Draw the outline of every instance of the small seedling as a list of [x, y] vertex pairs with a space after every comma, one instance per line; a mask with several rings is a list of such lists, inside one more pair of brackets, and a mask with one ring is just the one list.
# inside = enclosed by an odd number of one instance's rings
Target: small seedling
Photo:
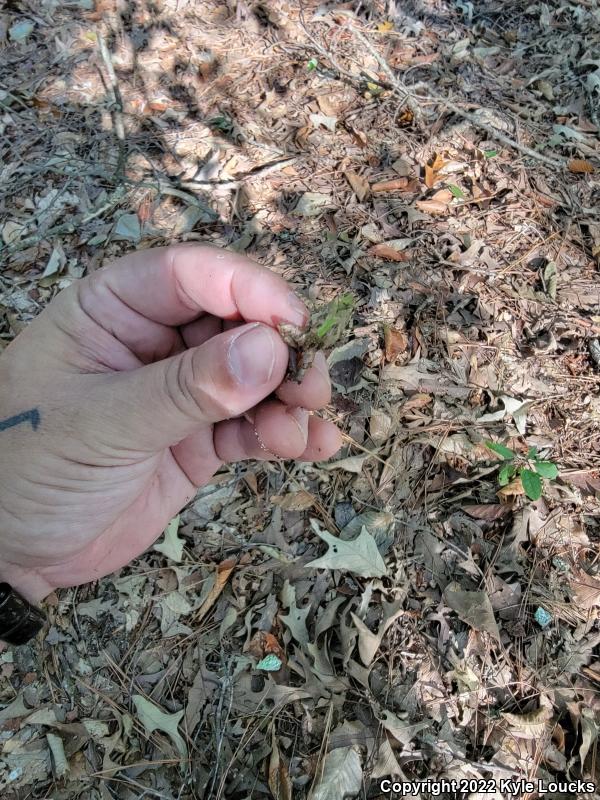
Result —
[[312, 311], [309, 323], [305, 328], [301, 329], [296, 326], [288, 324], [279, 324], [278, 329], [280, 334], [290, 348], [290, 360], [288, 368], [287, 378], [299, 383], [312, 363], [317, 350], [333, 347], [342, 337], [354, 313], [355, 298], [352, 294], [346, 293], [335, 299], [325, 306]]
[[558, 476], [558, 467], [551, 461], [539, 459], [536, 446], [529, 449], [526, 459], [502, 444], [486, 441], [485, 443], [488, 448], [503, 458], [505, 463], [501, 466], [498, 478], [500, 486], [505, 486], [516, 477], [520, 480], [526, 496], [533, 501], [538, 500], [542, 495], [543, 487], [542, 478], [553, 480]]
[[313, 71], [317, 68], [318, 64], [318, 63], [317, 59], [313, 57], [308, 61], [307, 66], [307, 70], [309, 71]]

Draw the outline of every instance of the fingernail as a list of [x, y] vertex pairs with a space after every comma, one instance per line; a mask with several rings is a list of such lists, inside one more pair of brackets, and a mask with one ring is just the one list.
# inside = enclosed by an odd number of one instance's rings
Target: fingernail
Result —
[[273, 339], [267, 328], [258, 323], [253, 326], [242, 331], [231, 341], [228, 352], [228, 362], [231, 372], [239, 383], [248, 386], [259, 386], [269, 382], [272, 377], [275, 363], [275, 353]]
[[287, 413], [293, 420], [298, 427], [298, 428], [305, 442], [308, 437], [308, 423], [309, 415], [306, 409], [299, 407], [294, 408], [288, 408]]
[[286, 321], [291, 324], [301, 327], [307, 322], [309, 314], [308, 310], [306, 306], [295, 293], [290, 292], [287, 299], [288, 311], [286, 315]]

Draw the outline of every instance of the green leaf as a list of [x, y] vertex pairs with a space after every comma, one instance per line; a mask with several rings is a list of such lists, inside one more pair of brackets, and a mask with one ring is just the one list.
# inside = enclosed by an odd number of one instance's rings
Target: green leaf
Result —
[[312, 71], [316, 69], [318, 65], [318, 63], [317, 59], [313, 57], [308, 61], [307, 65], [307, 69], [308, 71]]
[[498, 479], [500, 486], [506, 486], [515, 473], [517, 468], [512, 464], [505, 464], [500, 471]]
[[514, 459], [515, 455], [514, 451], [511, 450], [502, 444], [496, 443], [490, 441], [486, 441], [485, 444], [489, 449], [501, 456], [505, 459]]
[[540, 476], [534, 472], [528, 469], [522, 469], [520, 475], [524, 491], [528, 498], [534, 501], [539, 499], [542, 494], [542, 482]]
[[529, 448], [527, 458], [531, 460], [536, 459], [537, 457], [537, 447], [533, 446]]
[[466, 198], [465, 197], [465, 195], [461, 188], [455, 185], [449, 184], [448, 183], [448, 188], [454, 197], [462, 199]]
[[547, 461], [537, 461], [537, 459], [534, 463], [534, 468], [537, 473], [543, 477], [553, 481], [558, 475], [559, 473], [557, 466], [553, 462]]
[[498, 152], [496, 149], [489, 149], [483, 151], [485, 157], [489, 159], [497, 156]]
[[363, 577], [383, 577], [387, 572], [385, 563], [377, 547], [375, 540], [365, 527], [362, 527], [360, 534], [356, 539], [346, 541], [332, 535], [326, 531], [321, 531], [315, 520], [311, 520], [311, 525], [318, 536], [326, 542], [329, 548], [326, 554], [315, 560], [306, 564], [306, 568], [321, 569], [336, 569], [353, 573]]
[[182, 554], [185, 541], [178, 537], [178, 531], [180, 519], [179, 514], [170, 521], [165, 531], [164, 536], [162, 541], [154, 545], [154, 549], [162, 553], [175, 562], [180, 562], [182, 558]]
[[132, 699], [137, 711], [137, 715], [143, 726], [150, 735], [154, 730], [159, 730], [165, 733], [171, 738], [182, 758], [187, 759], [187, 747], [184, 740], [178, 730], [178, 726], [185, 712], [185, 708], [179, 711], [171, 714], [165, 712], [152, 702], [141, 695], [133, 695]]

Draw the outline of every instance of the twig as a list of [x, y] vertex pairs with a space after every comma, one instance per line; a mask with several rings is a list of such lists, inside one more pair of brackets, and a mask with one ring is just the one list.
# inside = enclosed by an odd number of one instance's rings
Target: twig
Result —
[[98, 33], [98, 41], [100, 53], [108, 76], [109, 82], [108, 87], [112, 96], [114, 128], [119, 147], [119, 156], [116, 170], [117, 176], [122, 176], [124, 171], [126, 150], [125, 147], [125, 130], [123, 116], [123, 104], [117, 78], [111, 56], [102, 33]]

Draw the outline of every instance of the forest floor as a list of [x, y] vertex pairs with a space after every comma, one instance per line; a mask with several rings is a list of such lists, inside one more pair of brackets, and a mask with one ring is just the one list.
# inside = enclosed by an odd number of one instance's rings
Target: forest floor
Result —
[[[193, 239], [242, 252], [275, 270], [318, 305], [349, 292], [354, 316], [329, 357], [336, 391], [327, 413], [344, 431], [344, 448], [330, 464], [246, 463], [224, 468], [171, 525], [163, 540], [120, 574], [48, 598], [49, 626], [34, 644], [0, 653], [0, 786], [6, 799], [253, 798], [382, 798], [381, 780], [461, 779], [471, 800], [507, 797], [501, 779], [600, 781], [597, 735], [600, 723], [600, 181], [600, 11], [596, 1], [412, 0], [405, 2], [219, 2], [208, 0], [10, 0], [0, 14], [0, 171], [0, 351], [61, 288], [131, 249]], [[569, 789], [543, 795], [550, 798], [585, 796]]]

